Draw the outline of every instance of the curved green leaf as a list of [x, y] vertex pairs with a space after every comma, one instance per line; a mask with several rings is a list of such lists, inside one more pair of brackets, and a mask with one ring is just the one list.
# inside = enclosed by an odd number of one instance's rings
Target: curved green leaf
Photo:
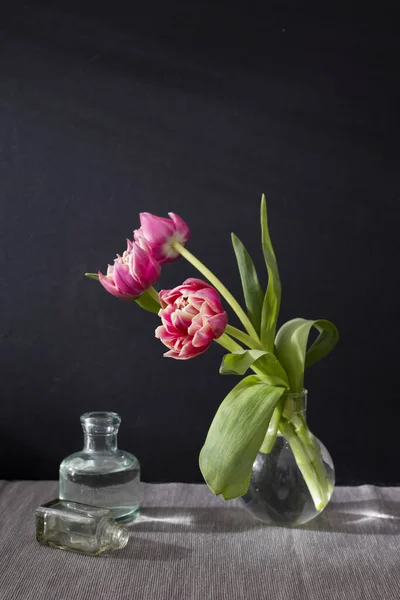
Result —
[[306, 355], [305, 366], [308, 367], [317, 362], [331, 351], [339, 339], [339, 334], [335, 325], [327, 320], [319, 320], [314, 323], [314, 327], [319, 331], [319, 336], [307, 351]]
[[134, 301], [140, 306], [140, 307], [150, 312], [157, 314], [161, 308], [159, 303], [147, 292], [149, 291], [144, 291], [142, 295]]
[[[303, 388], [304, 376], [305, 367], [315, 363], [329, 353], [333, 348], [337, 342], [339, 337], [337, 329], [332, 323], [326, 320], [308, 320], [301, 318], [296, 318], [284, 324], [278, 332], [275, 340], [276, 354], [281, 364], [285, 370], [289, 378], [290, 388], [292, 392], [301, 392]], [[307, 352], [308, 337], [312, 327], [316, 327], [319, 332], [319, 336]]]
[[254, 366], [256, 366], [263, 374], [263, 380], [267, 380], [270, 385], [278, 386], [289, 387], [289, 382], [288, 377], [284, 369], [280, 363], [278, 359], [274, 354], [270, 352], [266, 352], [264, 356], [260, 357], [256, 362]]
[[262, 350], [258, 350], [242, 350], [237, 352], [224, 355], [219, 372], [221, 374], [230, 374], [243, 375], [257, 359], [266, 354], [266, 352]]
[[263, 379], [268, 384], [278, 386], [289, 387], [288, 379], [286, 374], [275, 355], [266, 351], [254, 349], [255, 350], [243, 350], [224, 355], [220, 368], [220, 374], [227, 374], [244, 375], [247, 370], [253, 365], [258, 368]]
[[244, 245], [233, 232], [231, 235], [232, 243], [237, 262], [242, 285], [245, 302], [249, 319], [259, 335], [260, 332], [261, 320], [261, 314], [264, 295], [258, 279], [257, 273], [253, 262]]
[[265, 436], [274, 409], [285, 388], [276, 387], [263, 383], [257, 376], [253, 375], [245, 378], [230, 392], [220, 406], [211, 425], [199, 458], [200, 469], [209, 488], [217, 495], [221, 494], [226, 501], [246, 494], [249, 485], [253, 463]]
[[261, 342], [269, 351], [273, 351], [277, 322], [279, 314], [281, 299], [281, 285], [278, 267], [275, 255], [269, 233], [266, 200], [264, 193], [261, 200], [261, 207], [260, 214], [262, 238], [262, 246], [264, 257], [268, 272], [268, 284], [263, 303], [261, 321]]

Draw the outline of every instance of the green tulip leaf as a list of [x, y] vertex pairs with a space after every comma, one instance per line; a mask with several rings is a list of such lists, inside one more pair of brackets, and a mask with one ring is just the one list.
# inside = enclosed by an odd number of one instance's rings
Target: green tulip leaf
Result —
[[225, 374], [244, 375], [249, 368], [253, 365], [258, 367], [263, 374], [263, 380], [271, 385], [287, 387], [289, 386], [287, 375], [274, 354], [266, 351], [254, 349], [255, 350], [244, 350], [224, 355], [220, 368], [220, 374]]
[[238, 237], [232, 233], [231, 235], [232, 243], [237, 262], [242, 285], [245, 302], [249, 319], [257, 332], [259, 334], [261, 323], [261, 314], [264, 295], [258, 279], [257, 273], [253, 262], [245, 247]]
[[288, 377], [284, 369], [275, 354], [271, 352], [267, 352], [256, 361], [255, 365], [263, 374], [263, 380], [267, 381], [271, 385], [278, 386], [289, 387], [289, 382]]
[[262, 238], [262, 247], [265, 261], [268, 273], [268, 284], [262, 307], [261, 326], [261, 342], [269, 351], [273, 351], [276, 328], [280, 308], [281, 298], [281, 286], [279, 272], [277, 263], [269, 232], [266, 202], [264, 193], [262, 196], [260, 214]]
[[268, 385], [264, 383], [254, 374], [243, 379], [228, 395], [220, 406], [211, 425], [199, 458], [200, 469], [207, 484], [215, 495], [221, 495], [226, 501], [244, 495], [247, 491], [249, 485], [253, 463], [265, 436], [274, 409], [285, 389]]
[[87, 278], [99, 281], [99, 275], [95, 273], [85, 273], [85, 277], [87, 277]]
[[307, 351], [305, 362], [305, 366], [308, 367], [317, 362], [328, 354], [336, 344], [339, 338], [338, 330], [334, 324], [326, 320], [319, 320], [314, 323], [314, 327], [318, 330], [319, 334], [317, 338]]
[[266, 354], [266, 351], [260, 350], [241, 350], [241, 351], [224, 355], [220, 368], [220, 374], [229, 374], [244, 375], [251, 365], [261, 357]]
[[161, 307], [159, 303], [147, 292], [149, 291], [144, 291], [142, 295], [134, 301], [142, 308], [148, 311], [153, 313], [158, 314], [159, 311]]
[[[305, 368], [313, 364], [328, 354], [336, 344], [339, 338], [338, 330], [332, 323], [326, 320], [308, 320], [301, 318], [296, 318], [284, 324], [278, 332], [275, 340], [276, 354], [281, 364], [285, 370], [289, 378], [290, 388], [291, 392], [301, 392], [303, 388], [304, 376]], [[319, 331], [319, 335], [307, 352], [308, 337], [313, 326]]]

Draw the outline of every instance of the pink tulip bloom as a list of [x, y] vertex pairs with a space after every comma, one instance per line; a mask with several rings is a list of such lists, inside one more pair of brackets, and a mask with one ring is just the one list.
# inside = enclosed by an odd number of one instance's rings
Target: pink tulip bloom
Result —
[[189, 278], [181, 285], [171, 290], [163, 290], [158, 293], [162, 307], [159, 312], [163, 324], [157, 328], [155, 334], [170, 350], [163, 356], [179, 359], [187, 359], [192, 358], [206, 351], [212, 342], [223, 334], [227, 324], [227, 314], [223, 309], [218, 292], [212, 287], [199, 279]]
[[136, 243], [142, 248], [148, 252], [161, 264], [167, 263], [177, 260], [180, 255], [172, 246], [173, 242], [176, 241], [183, 245], [188, 241], [190, 234], [187, 224], [177, 215], [173, 213], [168, 213], [170, 218], [164, 218], [146, 212], [140, 214], [140, 219], [141, 227], [134, 231], [134, 238]]
[[107, 274], [103, 275], [99, 270], [99, 281], [109, 293], [121, 299], [129, 300], [133, 300], [141, 296], [143, 292], [154, 284], [157, 280], [160, 274], [161, 268], [159, 264], [151, 255], [134, 243], [128, 240], [128, 247], [122, 257], [118, 256], [113, 265], [108, 265]]

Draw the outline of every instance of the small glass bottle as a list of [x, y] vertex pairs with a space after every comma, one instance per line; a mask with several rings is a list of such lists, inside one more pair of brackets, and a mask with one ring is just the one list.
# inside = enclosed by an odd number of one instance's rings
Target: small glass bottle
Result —
[[60, 499], [64, 499], [91, 505], [104, 507], [112, 510], [114, 517], [118, 522], [132, 523], [140, 512], [140, 465], [138, 459], [130, 453], [117, 448], [117, 436], [121, 419], [118, 414], [111, 412], [90, 412], [81, 415], [81, 422], [84, 434], [84, 447], [82, 451], [73, 454], [65, 458], [60, 465], [59, 492]]
[[126, 527], [116, 523], [110, 510], [98, 507], [57, 499], [55, 499], [36, 508], [36, 537], [38, 542], [44, 545], [78, 552], [89, 555], [96, 556], [107, 550], [120, 549], [125, 547], [129, 539], [129, 532]]

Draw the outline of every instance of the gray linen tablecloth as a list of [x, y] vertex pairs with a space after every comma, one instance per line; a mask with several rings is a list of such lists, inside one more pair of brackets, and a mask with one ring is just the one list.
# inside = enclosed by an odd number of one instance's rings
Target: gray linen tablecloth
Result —
[[128, 545], [122, 550], [95, 558], [40, 546], [35, 539], [35, 507], [57, 495], [57, 482], [0, 482], [0, 600], [176, 600], [221, 600], [304, 600], [400, 600], [400, 488], [381, 488], [370, 486], [336, 489], [330, 505], [315, 521], [296, 529], [269, 527], [256, 521], [235, 501], [227, 503], [214, 497], [205, 485], [173, 484], [144, 485], [144, 498], [142, 515], [132, 527]]

